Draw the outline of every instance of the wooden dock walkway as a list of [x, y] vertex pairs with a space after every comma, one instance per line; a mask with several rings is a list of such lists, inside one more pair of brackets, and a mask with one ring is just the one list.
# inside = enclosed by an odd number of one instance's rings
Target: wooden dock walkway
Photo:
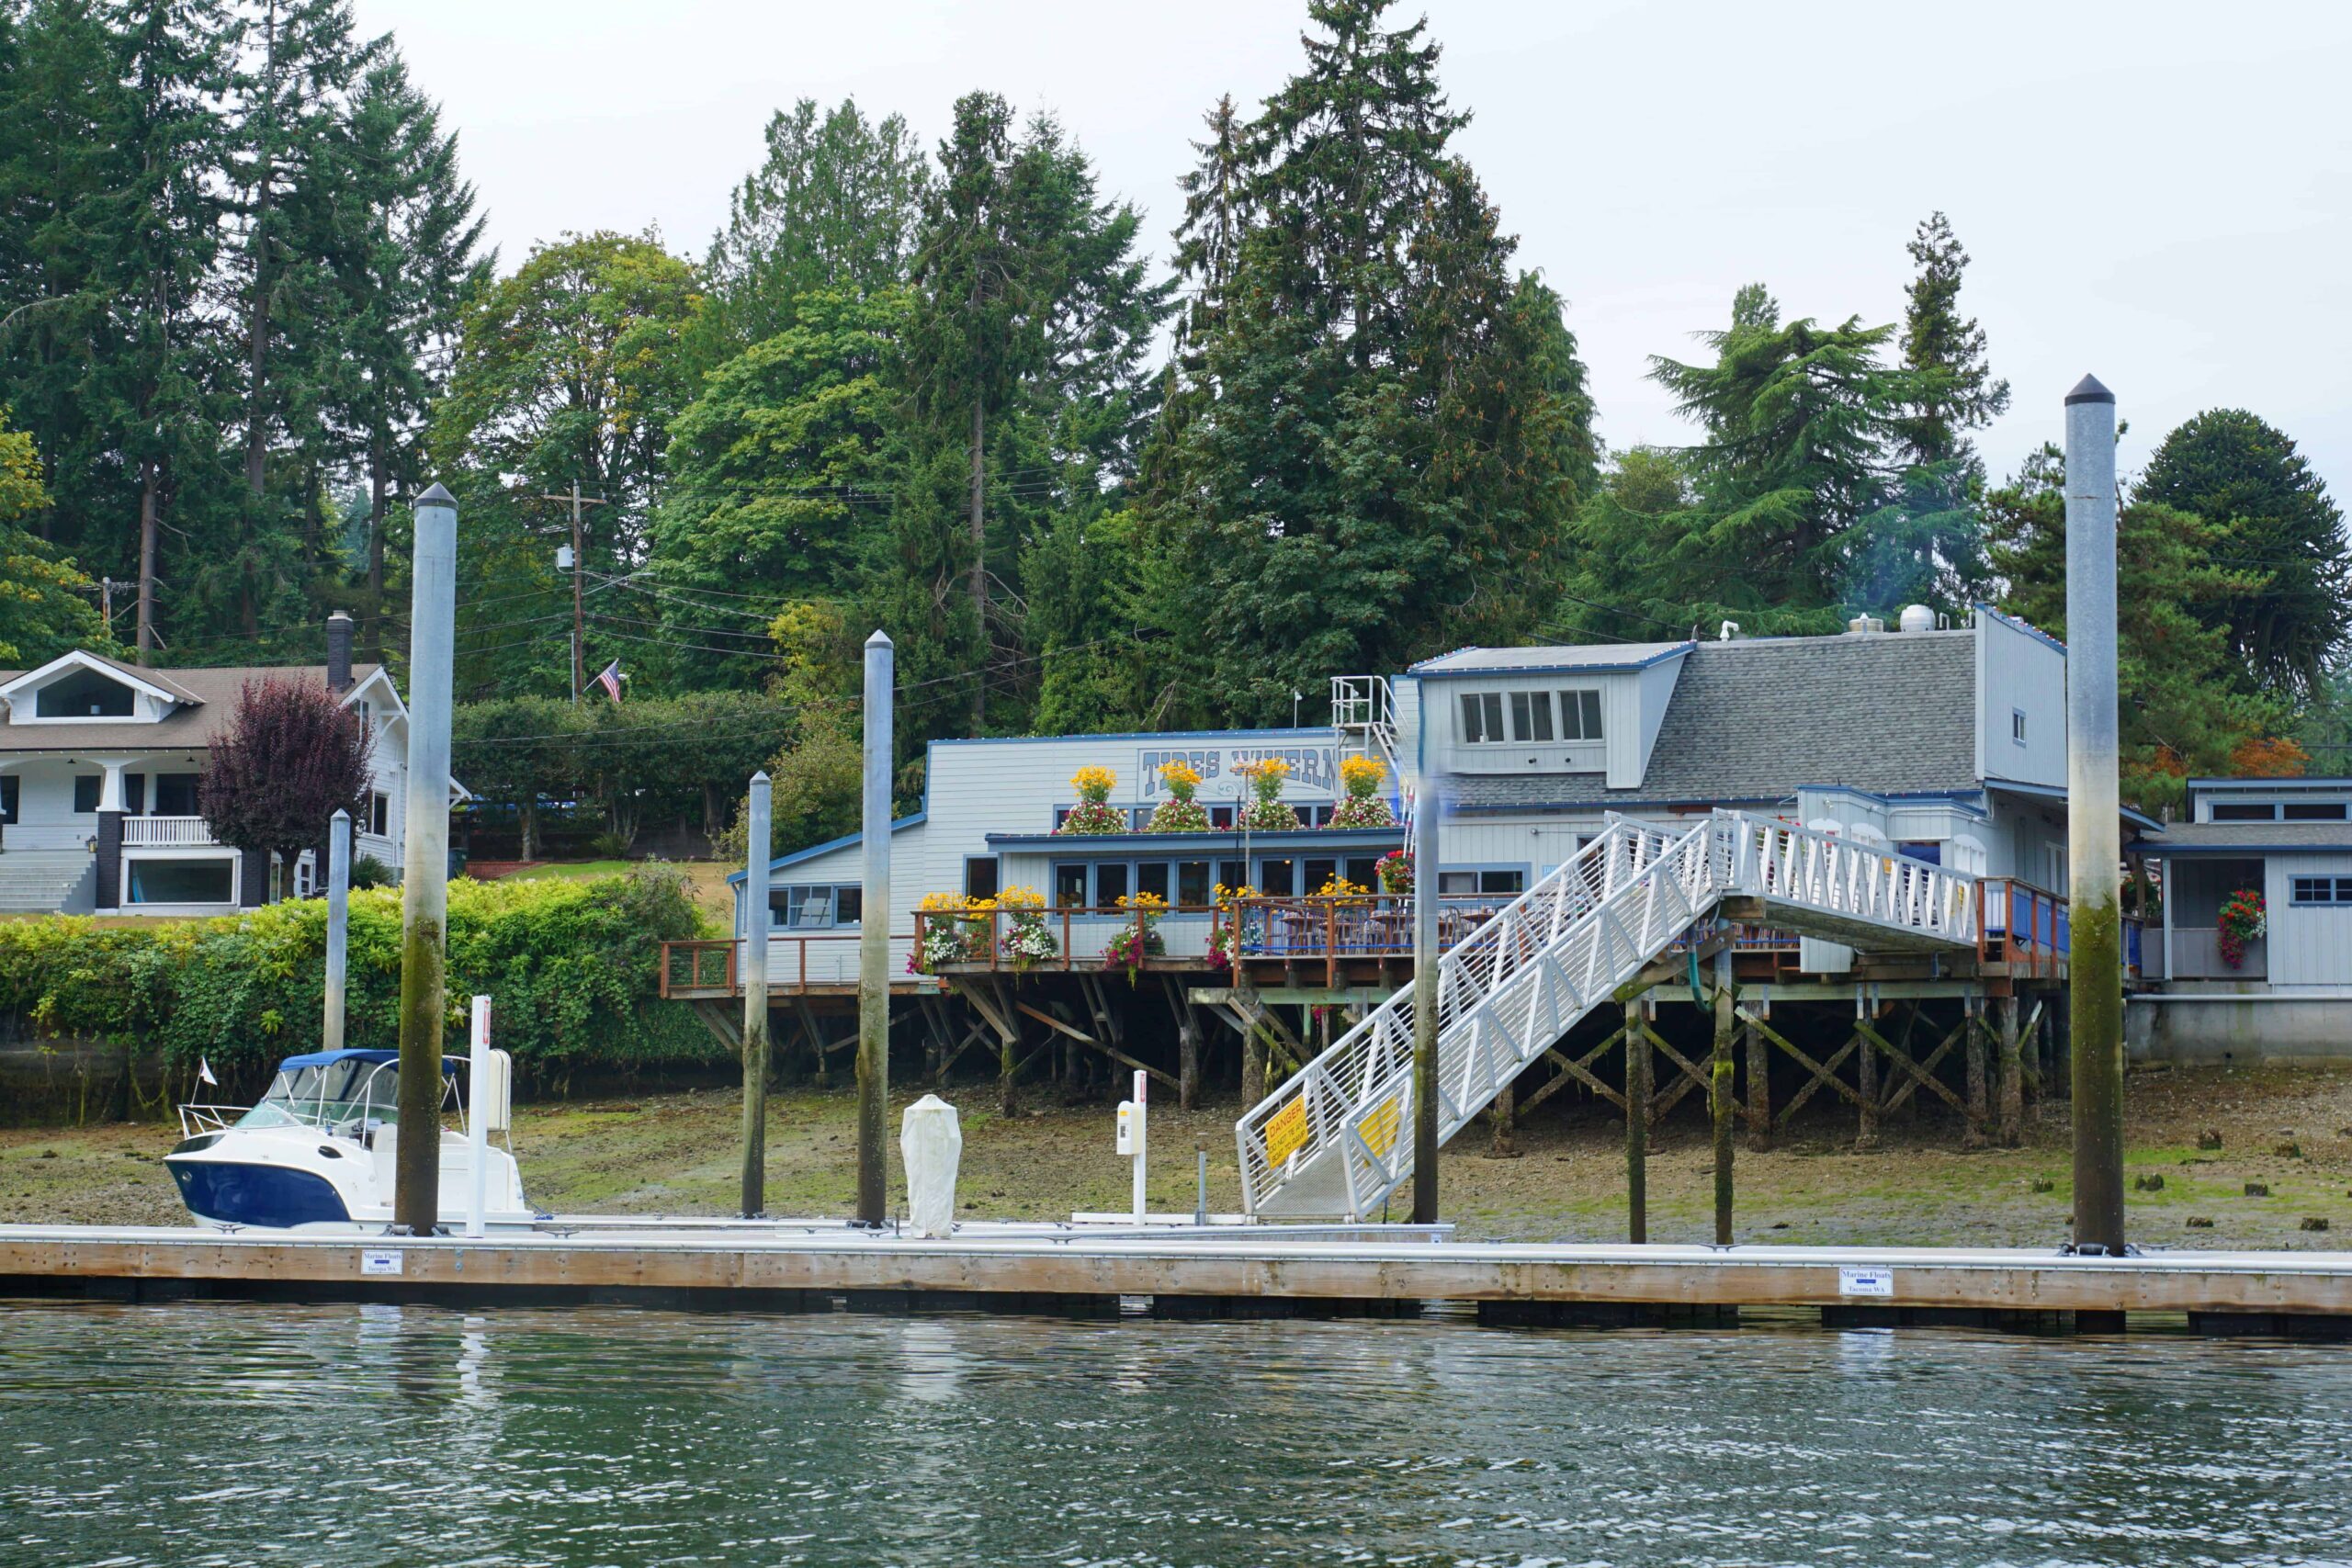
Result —
[[2352, 1335], [2352, 1253], [2165, 1253], [2125, 1258], [2068, 1257], [2046, 1250], [1581, 1246], [1289, 1237], [1272, 1226], [1105, 1234], [1096, 1227], [1016, 1226], [936, 1242], [830, 1225], [679, 1224], [503, 1234], [482, 1239], [226, 1235], [185, 1228], [0, 1225], [0, 1295], [132, 1300], [207, 1297], [415, 1302], [461, 1305], [616, 1303], [707, 1309], [906, 1311], [978, 1310], [1176, 1316], [1414, 1315], [1430, 1301], [1473, 1304], [1488, 1322], [1735, 1322], [1742, 1309], [1813, 1309], [1830, 1324], [1951, 1324], [2105, 1331], [2123, 1328], [2127, 1313], [2185, 1315], [2191, 1329], [2222, 1333]]

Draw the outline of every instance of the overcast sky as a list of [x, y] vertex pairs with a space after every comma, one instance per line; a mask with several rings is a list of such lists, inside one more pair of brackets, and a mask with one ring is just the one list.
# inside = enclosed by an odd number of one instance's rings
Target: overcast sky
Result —
[[[2343, 501], [2352, 487], [2352, 3], [1851, 5], [1642, 4], [1630, 0], [1428, 0], [1393, 14], [1429, 16], [1452, 100], [1476, 117], [1458, 141], [1521, 242], [1520, 257], [1565, 294], [1612, 446], [1690, 438], [1645, 373], [1649, 354], [1695, 355], [1689, 333], [1724, 323], [1736, 288], [1760, 279], [1791, 315], [1899, 321], [1916, 220], [1941, 208], [1973, 257], [1964, 294], [2016, 401], [1981, 445], [1996, 476], [2060, 428], [2063, 393], [2086, 369], [2113, 387], [2131, 429], [2122, 459], [2135, 468], [2165, 431], [2202, 407], [2246, 406], [2287, 430]], [[1103, 186], [1142, 207], [1160, 255], [1201, 114], [1223, 91], [1251, 107], [1297, 65], [1305, 0], [1192, 0], [1153, 5], [1058, 1], [356, 0], [363, 28], [395, 31], [418, 83], [443, 102], [506, 267], [562, 231], [659, 229], [674, 250], [699, 254], [724, 217], [729, 190], [756, 163], [769, 114], [802, 96], [901, 113], [934, 145], [956, 96], [978, 87], [1058, 115], [1100, 165]]]

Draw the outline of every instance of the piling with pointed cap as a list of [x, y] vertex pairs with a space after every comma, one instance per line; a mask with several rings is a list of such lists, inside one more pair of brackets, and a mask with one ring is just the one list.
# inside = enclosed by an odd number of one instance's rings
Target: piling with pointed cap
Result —
[[859, 952], [858, 1116], [857, 1223], [876, 1227], [885, 1223], [887, 1194], [888, 1039], [890, 973], [888, 931], [890, 919], [891, 781], [893, 754], [894, 646], [885, 632], [877, 628], [865, 644], [862, 911]]
[[438, 1218], [440, 1107], [443, 1094], [442, 1050], [446, 1004], [447, 870], [454, 631], [457, 507], [451, 493], [436, 482], [414, 502], [408, 740], [404, 822], [403, 928], [399, 1045], [399, 1123], [395, 1179], [394, 1225], [414, 1235], [432, 1235]]
[[744, 997], [742, 1036], [742, 1095], [741, 1215], [752, 1219], [763, 1213], [766, 1084], [770, 1065], [769, 1009], [767, 966], [770, 916], [771, 782], [765, 772], [758, 772], [750, 780], [746, 816], [747, 862], [741, 904], [743, 945], [741, 970]]
[[2073, 1047], [2075, 1244], [2079, 1249], [2117, 1255], [2124, 1247], [2122, 1119], [2124, 1057], [2122, 1028], [2115, 447], [2115, 399], [2094, 377], [2086, 376], [2065, 398], [2065, 500], [2067, 554], [2068, 841], [2070, 938], [2069, 1019]]
[[322, 1048], [329, 1051], [344, 1049], [345, 1039], [350, 860], [352, 822], [347, 811], [338, 808], [330, 822], [327, 893], [328, 913], [323, 993]]

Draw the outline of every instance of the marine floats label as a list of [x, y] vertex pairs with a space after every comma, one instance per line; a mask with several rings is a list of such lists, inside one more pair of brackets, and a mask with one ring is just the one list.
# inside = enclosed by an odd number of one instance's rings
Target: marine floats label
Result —
[[1838, 1285], [1840, 1297], [1891, 1297], [1894, 1293], [1892, 1269], [1859, 1269], [1840, 1268]]

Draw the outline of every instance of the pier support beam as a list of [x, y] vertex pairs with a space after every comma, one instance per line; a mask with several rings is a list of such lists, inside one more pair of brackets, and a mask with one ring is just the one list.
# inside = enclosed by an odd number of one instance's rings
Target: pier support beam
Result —
[[408, 756], [404, 811], [403, 922], [399, 1037], [399, 1136], [395, 1155], [394, 1225], [414, 1235], [431, 1235], [436, 1227], [439, 1209], [443, 1033], [446, 1016], [446, 925], [458, 506], [447, 489], [435, 482], [413, 504]]
[[1651, 1059], [1640, 999], [1624, 1002], [1625, 1079], [1625, 1146], [1627, 1171], [1628, 1241], [1636, 1245], [1646, 1244], [1646, 1160], [1647, 1125], [1651, 1102]]
[[1419, 1224], [1436, 1224], [1439, 1213], [1439, 1072], [1438, 1043], [1441, 989], [1439, 925], [1440, 839], [1441, 795], [1429, 760], [1428, 725], [1423, 725], [1412, 839], [1415, 892], [1413, 916], [1414, 976], [1413, 1222]]
[[2086, 376], [2065, 397], [2065, 475], [2067, 629], [2068, 841], [2070, 919], [2069, 1006], [2073, 1077], [2075, 1244], [2078, 1250], [2120, 1255], [2125, 1244], [2125, 1200], [2122, 1176], [2124, 1050], [2122, 1022], [2115, 447], [2115, 397], [2093, 377]]
[[1735, 1016], [1731, 951], [1726, 947], [1715, 955], [1713, 995], [1713, 1041], [1711, 1100], [1714, 1166], [1714, 1241], [1719, 1247], [1732, 1244], [1734, 1192], [1734, 1078], [1736, 1064], [1733, 1048]]
[[1979, 998], [1964, 998], [1965, 1059], [1965, 1100], [1963, 1148], [1982, 1148], [1988, 1143], [1989, 1104], [1985, 1030]]
[[1744, 1018], [1740, 1021], [1745, 1041], [1748, 1081], [1747, 1115], [1749, 1149], [1754, 1152], [1768, 1152], [1771, 1145], [1771, 1111], [1769, 1046], [1754, 1020]]
[[2014, 1148], [2020, 1146], [2023, 1095], [2023, 1081], [2018, 998], [2013, 994], [1997, 998], [1996, 1004], [1999, 1032], [1999, 1083], [1998, 1143], [2002, 1147]]
[[863, 919], [859, 946], [857, 1224], [879, 1228], [887, 1218], [889, 992], [890, 973], [888, 932], [891, 911], [891, 784], [894, 758], [894, 646], [878, 627], [865, 643], [862, 850]]
[[[745, 947], [741, 967], [744, 997], [741, 1053], [742, 1095], [740, 1213], [749, 1219], [764, 1213], [764, 1161], [767, 1078], [771, 1054], [767, 967], [770, 908], [771, 783], [765, 772], [756, 772], [750, 780], [746, 805], [747, 852], [741, 925]], [[821, 1079], [824, 1055], [821, 1036], [811, 1034]]]
[[1858, 1065], [1858, 1132], [1856, 1145], [1858, 1150], [1873, 1150], [1878, 1145], [1879, 1101], [1877, 1080], [1877, 1062], [1868, 1021], [1868, 1002], [1858, 989], [1856, 1006], [1856, 1040], [1859, 1047]]

